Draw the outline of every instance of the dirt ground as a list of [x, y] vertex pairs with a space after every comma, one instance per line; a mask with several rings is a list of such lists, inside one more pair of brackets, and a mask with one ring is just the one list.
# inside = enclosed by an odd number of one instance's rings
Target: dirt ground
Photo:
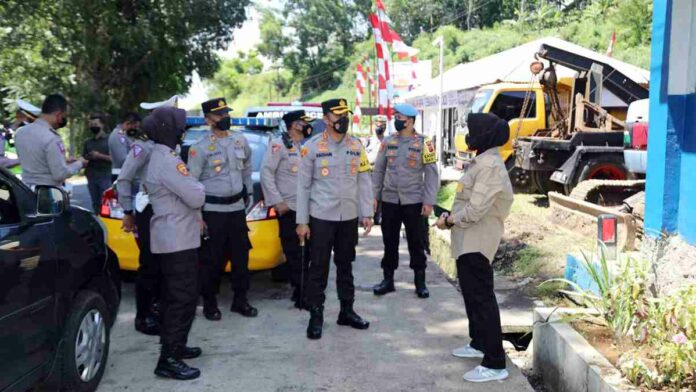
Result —
[[546, 285], [539, 288], [538, 285], [550, 278], [562, 277], [564, 272], [566, 255], [570, 252], [592, 250], [594, 238], [555, 224], [551, 221], [549, 204], [546, 196], [530, 194], [516, 194], [510, 215], [505, 224], [505, 234], [494, 261], [494, 268], [498, 271], [513, 278], [526, 280], [525, 292], [534, 297], [540, 297], [544, 300], [554, 296], [555, 285]]

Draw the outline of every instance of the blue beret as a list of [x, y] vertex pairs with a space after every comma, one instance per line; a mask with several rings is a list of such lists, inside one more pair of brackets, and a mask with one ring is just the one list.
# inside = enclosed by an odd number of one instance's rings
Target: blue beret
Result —
[[409, 104], [402, 103], [400, 104], [396, 104], [394, 107], [395, 112], [407, 116], [411, 117], [415, 117], [418, 116], [418, 110], [413, 106]]

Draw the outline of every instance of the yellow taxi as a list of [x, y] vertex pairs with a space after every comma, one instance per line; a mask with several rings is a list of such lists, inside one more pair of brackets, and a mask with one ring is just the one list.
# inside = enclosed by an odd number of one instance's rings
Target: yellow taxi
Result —
[[[260, 183], [260, 169], [263, 158], [271, 138], [278, 136], [277, 125], [277, 121], [263, 122], [257, 119], [250, 126], [240, 119], [233, 119], [233, 125], [244, 126], [242, 130], [249, 143], [252, 150], [252, 175], [254, 202], [247, 208], [247, 224], [249, 228], [249, 237], [253, 247], [249, 254], [249, 269], [253, 271], [266, 270], [277, 270], [282, 276], [281, 265], [285, 262], [279, 237], [279, 227], [275, 211], [272, 207], [266, 206], [262, 198]], [[139, 251], [133, 234], [124, 232], [122, 228], [123, 209], [118, 202], [115, 190], [112, 188], [103, 193], [101, 204], [100, 218], [108, 230], [108, 244], [117, 254], [121, 269], [127, 271], [137, 271], [139, 264], [138, 260]], [[205, 135], [207, 129], [202, 123], [202, 118], [195, 117], [187, 119], [189, 126], [194, 126], [187, 131], [182, 150], [182, 156], [186, 157], [189, 146]], [[227, 272], [231, 268], [228, 263]]]

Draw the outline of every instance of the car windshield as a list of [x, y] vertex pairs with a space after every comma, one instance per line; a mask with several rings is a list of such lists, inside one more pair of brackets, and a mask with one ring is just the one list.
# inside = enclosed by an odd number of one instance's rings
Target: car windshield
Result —
[[482, 113], [486, 106], [493, 92], [493, 89], [480, 89], [477, 93], [471, 105], [471, 109], [470, 113]]

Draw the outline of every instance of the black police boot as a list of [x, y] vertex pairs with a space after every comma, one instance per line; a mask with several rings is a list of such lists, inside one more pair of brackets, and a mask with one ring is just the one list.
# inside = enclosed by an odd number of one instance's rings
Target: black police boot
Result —
[[136, 317], [135, 322], [135, 327], [136, 331], [140, 332], [146, 335], [155, 336], [160, 335], [160, 326], [156, 318], [152, 315], [150, 315], [140, 318]]
[[393, 278], [394, 274], [394, 270], [383, 270], [384, 278], [382, 282], [378, 284], [373, 287], [373, 291], [374, 295], [381, 296], [391, 292], [395, 292], [394, 280]]
[[257, 309], [251, 306], [248, 302], [246, 296], [240, 295], [236, 295], [229, 311], [238, 313], [245, 317], [257, 317], [258, 313]]
[[209, 297], [203, 297], [203, 313], [205, 318], [211, 321], [217, 321], [221, 320], [222, 315], [218, 307], [217, 300], [216, 296]]
[[184, 359], [193, 359], [198, 357], [202, 355], [202, 349], [198, 347], [190, 347], [186, 346], [182, 349], [181, 354], [181, 358]]
[[426, 286], [425, 270], [414, 271], [414, 281], [416, 289], [414, 290], [419, 298], [429, 298], [429, 291]]
[[184, 349], [178, 349], [175, 350], [163, 348], [156, 368], [154, 372], [157, 376], [181, 380], [190, 380], [198, 378], [201, 373], [199, 369], [191, 367], [181, 360]]
[[310, 308], [310, 319], [307, 330], [307, 336], [309, 339], [316, 340], [322, 338], [323, 320], [323, 313], [324, 307], [320, 305]]
[[355, 329], [365, 330], [369, 328], [369, 322], [361, 318], [353, 309], [353, 300], [341, 300], [341, 308], [340, 312], [338, 316], [337, 324], [344, 326], [349, 326]]

